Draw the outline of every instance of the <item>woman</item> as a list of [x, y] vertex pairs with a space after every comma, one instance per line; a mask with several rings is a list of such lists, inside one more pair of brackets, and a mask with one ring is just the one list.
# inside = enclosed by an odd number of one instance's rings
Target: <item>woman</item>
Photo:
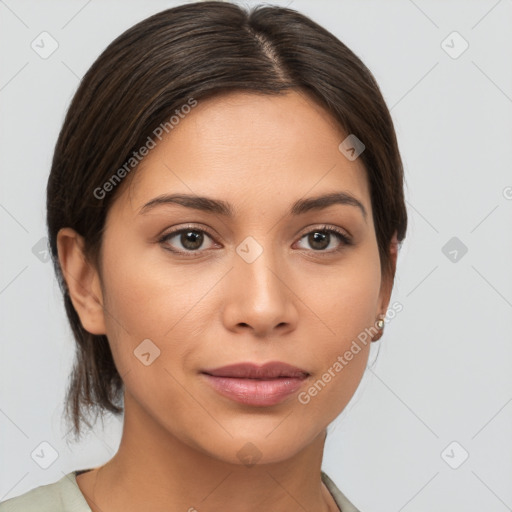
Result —
[[77, 345], [77, 356], [67, 397], [67, 412], [78, 437], [90, 413], [112, 412], [125, 415], [119, 452], [103, 466], [71, 472], [60, 480], [0, 504], [0, 511], [128, 512], [132, 510], [353, 511], [358, 510], [321, 469], [327, 426], [341, 413], [357, 389], [365, 369], [371, 342], [381, 338], [392, 290], [399, 244], [405, 237], [407, 219], [403, 193], [403, 171], [391, 117], [373, 76], [360, 60], [333, 35], [294, 10], [272, 6], [254, 8], [249, 12], [225, 2], [200, 2], [165, 10], [135, 25], [111, 43], [86, 74], [70, 106], [56, 146], [47, 191], [47, 220], [53, 262]]

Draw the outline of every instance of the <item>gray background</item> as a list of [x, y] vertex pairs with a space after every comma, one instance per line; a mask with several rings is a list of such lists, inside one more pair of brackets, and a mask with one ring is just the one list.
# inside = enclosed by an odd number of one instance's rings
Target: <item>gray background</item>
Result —
[[[363, 512], [512, 510], [512, 264], [512, 78], [511, 55], [512, 0], [450, 1], [415, 0], [385, 1], [285, 1], [275, 2], [302, 11], [334, 33], [360, 57], [375, 75], [393, 115], [406, 172], [409, 232], [400, 253], [392, 302], [399, 301], [404, 309], [386, 327], [384, 336], [372, 349], [370, 366], [351, 403], [330, 427], [323, 468]], [[1, 255], [0, 278], [0, 501], [20, 494], [36, 486], [55, 481], [69, 471], [98, 465], [111, 458], [118, 446], [121, 423], [115, 419], [97, 427], [80, 445], [66, 443], [60, 413], [74, 348], [52, 267], [38, 248], [45, 233], [45, 187], [54, 145], [67, 107], [82, 75], [113, 38], [144, 17], [179, 3], [167, 1], [26, 1], [0, 0], [0, 164], [1, 174], [0, 197]], [[44, 60], [30, 46], [42, 31], [48, 31], [60, 46]], [[45, 440], [58, 452], [58, 458], [45, 470], [30, 455]], [[470, 46], [460, 55], [465, 39]]]

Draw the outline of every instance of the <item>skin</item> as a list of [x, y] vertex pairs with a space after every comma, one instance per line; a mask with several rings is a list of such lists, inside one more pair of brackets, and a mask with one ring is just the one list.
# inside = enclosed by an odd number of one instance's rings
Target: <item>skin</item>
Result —
[[[394, 276], [382, 277], [366, 172], [360, 158], [350, 162], [337, 147], [346, 136], [324, 109], [305, 95], [294, 91], [279, 97], [237, 92], [200, 102], [146, 157], [123, 187], [108, 213], [103, 240], [100, 271], [82, 257], [83, 239], [69, 227], [58, 234], [59, 257], [74, 305], [85, 329], [94, 334], [107, 334], [117, 368], [125, 383], [125, 415], [120, 449], [108, 463], [76, 478], [93, 512], [156, 510], [211, 511], [224, 509], [245, 512], [268, 510], [284, 512], [338, 510], [319, 476], [327, 426], [341, 413], [357, 389], [366, 367], [370, 342], [306, 405], [299, 403], [296, 392], [276, 406], [258, 407], [241, 404], [219, 395], [201, 378], [200, 370], [240, 362], [284, 361], [311, 373], [299, 391], [307, 390], [349, 348], [353, 340], [387, 311]], [[156, 206], [145, 214], [139, 213], [143, 205], [160, 194], [179, 193], [209, 196], [229, 202], [235, 211], [233, 219], [172, 204]], [[338, 204], [292, 217], [288, 210], [297, 199], [343, 190], [360, 201], [368, 213], [365, 219], [358, 206]], [[194, 246], [178, 234], [159, 243], [159, 236], [188, 226], [208, 230], [194, 257], [183, 257], [167, 249], [185, 252]], [[160, 356], [146, 367], [133, 353], [142, 340], [149, 338], [161, 350]], [[256, 260], [248, 264], [235, 250], [250, 235], [264, 250]], [[242, 463], [236, 453], [250, 441], [262, 456], [252, 468]], [[321, 230], [324, 224], [340, 229], [354, 241], [350, 246]], [[324, 246], [314, 245], [311, 233], [320, 230], [326, 237]], [[394, 270], [397, 249], [391, 243], [390, 250]]]

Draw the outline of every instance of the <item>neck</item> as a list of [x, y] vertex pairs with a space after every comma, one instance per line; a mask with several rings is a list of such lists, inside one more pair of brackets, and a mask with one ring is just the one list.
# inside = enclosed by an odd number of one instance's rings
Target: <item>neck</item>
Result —
[[316, 512], [324, 512], [338, 510], [332, 497], [319, 477], [326, 434], [325, 430], [308, 445], [288, 459], [264, 464], [235, 464], [212, 456], [199, 447], [179, 438], [155, 423], [129, 395], [125, 392], [125, 412], [122, 438], [119, 450], [113, 458], [100, 468], [79, 476], [79, 484], [93, 512], [118, 511], [127, 512], [145, 510], [181, 510], [191, 512], [228, 509], [244, 512], [271, 510], [278, 512], [295, 512], [300, 509]]

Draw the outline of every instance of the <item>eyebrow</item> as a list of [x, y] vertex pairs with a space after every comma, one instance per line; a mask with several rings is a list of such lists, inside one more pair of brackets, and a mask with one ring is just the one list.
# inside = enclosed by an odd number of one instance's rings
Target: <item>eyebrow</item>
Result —
[[[154, 198], [141, 207], [139, 214], [145, 214], [159, 205], [176, 204], [189, 208], [217, 214], [230, 218], [234, 218], [234, 210], [231, 204], [221, 200], [202, 196], [182, 194], [165, 194]], [[360, 201], [350, 194], [346, 192], [335, 192], [309, 198], [296, 200], [289, 211], [292, 216], [297, 216], [312, 211], [317, 211], [325, 209], [333, 205], [338, 204], [357, 207], [361, 212], [366, 222], [367, 212], [364, 206]]]

